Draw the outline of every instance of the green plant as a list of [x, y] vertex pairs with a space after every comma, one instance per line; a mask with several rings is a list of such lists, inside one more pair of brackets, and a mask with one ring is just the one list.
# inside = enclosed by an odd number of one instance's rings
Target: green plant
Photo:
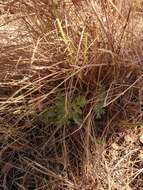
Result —
[[97, 119], [101, 119], [102, 115], [106, 114], [105, 113], [105, 108], [103, 107], [104, 103], [104, 101], [106, 94], [105, 87], [102, 85], [100, 85], [99, 90], [98, 97], [97, 95], [97, 100], [93, 109], [93, 110], [95, 114], [95, 118]]
[[82, 123], [83, 117], [83, 109], [86, 104], [87, 101], [85, 97], [83, 96], [78, 95], [72, 100], [66, 101], [65, 97], [59, 96], [56, 101], [54, 105], [50, 108], [46, 108], [44, 112], [42, 114], [42, 118], [44, 122], [48, 125], [52, 125], [50, 124], [61, 126], [65, 125], [69, 125], [73, 123], [79, 125]]
[[102, 102], [97, 102], [97, 103], [93, 110], [95, 114], [96, 119], [101, 119], [102, 115], [106, 114], [105, 113], [105, 110], [103, 106]]

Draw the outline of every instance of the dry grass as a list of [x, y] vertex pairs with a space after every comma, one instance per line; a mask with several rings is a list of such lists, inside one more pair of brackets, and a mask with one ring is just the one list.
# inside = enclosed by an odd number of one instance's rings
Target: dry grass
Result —
[[[67, 189], [71, 190], [78, 189], [88, 190], [101, 189], [120, 190], [120, 189], [135, 190], [142, 189], [142, 160], [137, 157], [142, 145], [136, 140], [132, 143], [127, 143], [125, 139], [125, 133], [140, 135], [142, 128], [137, 129], [137, 125], [142, 126], [143, 115], [142, 111], [143, 101], [143, 83], [142, 22], [142, 4], [138, 1], [133, 0], [127, 1], [96, 1], [92, 0], [78, 1], [31, 0], [27, 1], [15, 0], [4, 2], [0, 1], [1, 19], [0, 36], [0, 109], [1, 179], [1, 188], [8, 189], [62, 190]], [[53, 113], [53, 109], [57, 111], [53, 117], [51, 122], [48, 115]], [[42, 116], [45, 112], [47, 118], [46, 123]], [[100, 110], [102, 118], [97, 118], [98, 114]], [[129, 125], [136, 127], [126, 130]], [[60, 104], [58, 102], [58, 97], [62, 97]], [[79, 101], [82, 106], [75, 100], [80, 97]], [[71, 110], [73, 115], [69, 115]]]

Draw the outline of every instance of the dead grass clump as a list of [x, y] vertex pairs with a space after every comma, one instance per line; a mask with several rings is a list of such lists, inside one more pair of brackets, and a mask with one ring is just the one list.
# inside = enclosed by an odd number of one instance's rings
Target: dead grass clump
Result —
[[88, 170], [89, 171], [87, 180], [87, 182], [85, 177], [84, 176], [84, 180], [82, 180], [83, 175], [81, 178], [82, 189], [130, 189], [128, 190], [135, 189], [142, 189], [142, 165], [143, 161], [141, 157], [139, 157], [140, 153], [142, 150], [141, 143], [139, 142], [139, 138], [141, 135], [142, 131], [142, 127], [135, 127], [134, 125], [134, 128], [126, 129], [126, 132], [121, 131], [116, 134], [115, 133], [112, 137], [112, 141], [110, 138], [110, 143], [107, 145], [104, 141], [103, 144], [99, 143], [98, 142], [94, 148], [90, 164]]
[[[0, 142], [2, 146], [1, 155], [3, 168], [1, 180], [3, 188], [58, 189], [113, 189], [125, 189], [127, 184], [129, 184], [133, 176], [125, 172], [118, 176], [116, 173], [109, 171], [114, 169], [115, 165], [111, 157], [97, 158], [96, 163], [92, 165], [91, 147], [95, 147], [96, 142], [96, 138], [107, 141], [111, 135], [112, 131], [111, 127], [116, 126], [122, 121], [129, 123], [142, 122], [142, 91], [143, 71], [142, 60], [143, 56], [142, 51], [142, 40], [140, 35], [142, 31], [141, 19], [137, 14], [137, 9], [133, 10], [132, 1], [66, 1], [40, 0], [19, 1], [10, 1], [3, 5], [5, 10], [1, 17], [3, 21], [1, 25], [3, 31], [10, 30], [9, 22], [16, 25], [13, 32], [17, 35], [12, 39], [9, 37], [5, 43], [1, 42], [1, 64], [0, 69], [1, 73], [0, 112], [1, 138]], [[79, 181], [84, 176], [86, 185], [80, 184]], [[127, 159], [125, 163], [125, 167], [132, 168]], [[125, 175], [129, 177], [129, 181], [120, 178]], [[118, 155], [117, 158], [124, 159], [123, 155]], [[90, 180], [93, 185], [92, 187], [88, 187]], [[96, 147], [95, 154], [98, 152], [100, 157], [101, 156]], [[119, 173], [120, 168], [115, 167]], [[21, 29], [17, 29], [17, 23], [20, 28]], [[118, 183], [119, 178], [122, 183]], [[97, 164], [98, 167], [93, 168]]]

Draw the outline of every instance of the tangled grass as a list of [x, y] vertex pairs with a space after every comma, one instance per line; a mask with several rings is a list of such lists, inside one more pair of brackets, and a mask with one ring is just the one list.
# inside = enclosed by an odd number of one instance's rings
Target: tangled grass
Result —
[[[0, 116], [1, 172], [1, 187], [4, 189], [27, 189], [48, 190], [81, 189], [85, 190], [96, 189], [142, 189], [141, 177], [142, 177], [141, 161], [138, 161], [138, 172], [135, 171], [136, 159], [132, 160], [131, 155], [138, 152], [134, 146], [129, 154], [123, 146], [123, 153], [117, 155], [115, 160], [111, 152], [108, 156], [108, 147], [110, 143], [112, 134], [116, 133], [124, 123], [128, 124], [132, 126], [142, 125], [143, 113], [143, 83], [142, 22], [142, 4], [135, 0], [129, 1], [113, 1], [109, 0], [97, 1], [92, 0], [78, 1], [31, 0], [27, 1], [23, 0], [15, 0], [5, 2], [1, 1], [0, 5], [1, 15], [1, 35], [0, 42], [1, 46], [0, 65]], [[115, 165], [115, 162], [120, 159], [125, 160], [123, 168], [121, 173], [122, 164]], [[134, 185], [138, 178], [138, 186]], [[123, 154], [128, 154], [122, 158]], [[124, 171], [129, 169], [129, 172]]]

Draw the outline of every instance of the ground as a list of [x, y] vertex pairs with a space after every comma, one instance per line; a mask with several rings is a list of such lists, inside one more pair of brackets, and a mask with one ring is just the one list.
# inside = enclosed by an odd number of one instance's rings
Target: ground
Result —
[[142, 4], [138, 1], [123, 2], [108, 1], [107, 5], [93, 1], [71, 1], [60, 2], [52, 0], [48, 2], [44, 0], [35, 2], [34, 0], [26, 1], [14, 0], [6, 3], [0, 0], [1, 19], [0, 24], [0, 149], [0, 189], [5, 189], [64, 190], [143, 190], [143, 115], [142, 111], [143, 61], [142, 42], [143, 38], [142, 15]]

